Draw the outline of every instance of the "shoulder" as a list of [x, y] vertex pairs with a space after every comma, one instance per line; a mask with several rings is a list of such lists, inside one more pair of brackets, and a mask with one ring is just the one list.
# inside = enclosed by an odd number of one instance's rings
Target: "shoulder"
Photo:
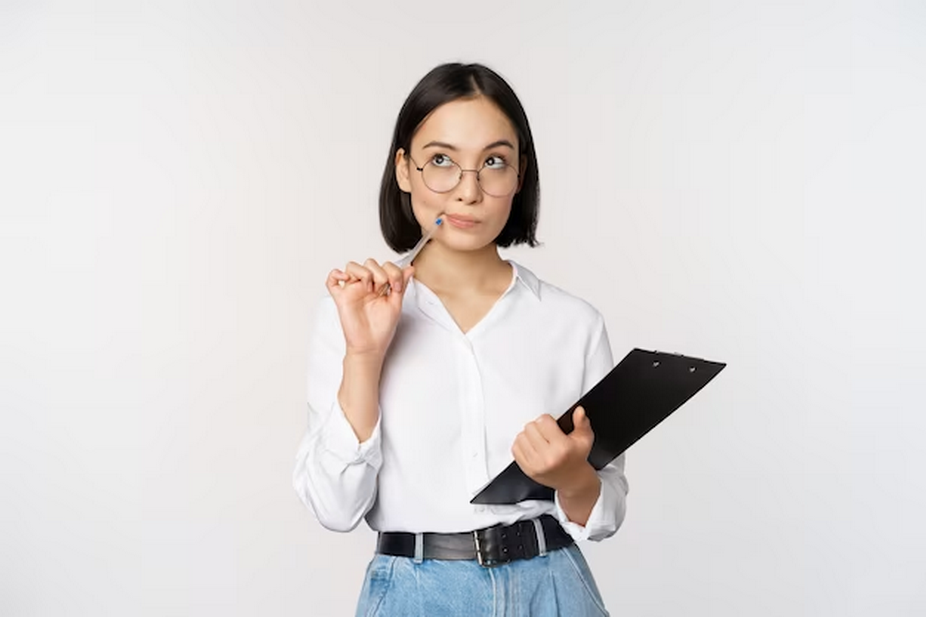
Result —
[[509, 260], [514, 268], [521, 283], [525, 285], [536, 297], [545, 314], [555, 315], [560, 319], [567, 321], [574, 327], [584, 327], [593, 332], [597, 332], [604, 327], [604, 318], [598, 309], [586, 300], [542, 279], [527, 267], [513, 261]]

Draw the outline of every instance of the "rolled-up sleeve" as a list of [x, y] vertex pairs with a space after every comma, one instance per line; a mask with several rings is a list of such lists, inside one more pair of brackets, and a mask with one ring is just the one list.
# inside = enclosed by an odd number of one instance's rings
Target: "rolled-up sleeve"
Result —
[[310, 338], [307, 377], [308, 427], [299, 445], [292, 478], [294, 488], [304, 504], [310, 508], [323, 526], [334, 531], [349, 531], [355, 528], [372, 507], [376, 497], [377, 475], [382, 464], [381, 429], [379, 421], [371, 436], [361, 444], [336, 399], [343, 373], [344, 342], [336, 307], [331, 297], [326, 297], [317, 308], [314, 324]]
[[[624, 520], [626, 509], [626, 499], [629, 487], [624, 471], [626, 454], [622, 454], [597, 472], [601, 483], [599, 496], [584, 526], [570, 521], [560, 504], [558, 491], [554, 496], [555, 513], [563, 527], [577, 540], [599, 541], [614, 535]], [[614, 367], [608, 334], [603, 317], [599, 313], [594, 334], [591, 339], [587, 356], [583, 381], [583, 393], [587, 393]]]

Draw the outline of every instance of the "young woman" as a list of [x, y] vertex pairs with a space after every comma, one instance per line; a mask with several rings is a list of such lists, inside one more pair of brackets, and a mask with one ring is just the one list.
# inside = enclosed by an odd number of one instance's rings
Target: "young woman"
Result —
[[[312, 335], [308, 373], [309, 426], [299, 449], [293, 480], [298, 494], [326, 528], [349, 532], [364, 518], [379, 535], [376, 553], [367, 570], [356, 614], [396, 616], [607, 615], [598, 589], [575, 540], [600, 540], [613, 535], [623, 521], [627, 489], [623, 455], [598, 472], [587, 461], [594, 436], [581, 408], [574, 413], [575, 430], [565, 435], [554, 420], [614, 367], [604, 319], [591, 305], [539, 279], [528, 269], [499, 255], [498, 248], [524, 243], [535, 247], [539, 191], [537, 159], [527, 117], [515, 93], [499, 75], [482, 65], [447, 64], [435, 68], [416, 85], [399, 112], [380, 194], [380, 224], [387, 243], [399, 253], [411, 250], [426, 233], [435, 232], [410, 266], [368, 260], [331, 271]], [[530, 500], [513, 505], [483, 506], [469, 503], [476, 493], [514, 459], [530, 478], [554, 489], [554, 501]]]

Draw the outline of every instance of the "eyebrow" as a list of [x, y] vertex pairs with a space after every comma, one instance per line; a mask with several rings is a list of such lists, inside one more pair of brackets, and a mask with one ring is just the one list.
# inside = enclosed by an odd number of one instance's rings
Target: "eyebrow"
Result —
[[[444, 142], [436, 141], [432, 141], [422, 147], [424, 149], [433, 147], [449, 149], [457, 152], [458, 148], [451, 144]], [[502, 139], [503, 140], [498, 140], [486, 146], [483, 150], [489, 150], [501, 146], [507, 147], [513, 150], [515, 149], [512, 143], [508, 140]]]

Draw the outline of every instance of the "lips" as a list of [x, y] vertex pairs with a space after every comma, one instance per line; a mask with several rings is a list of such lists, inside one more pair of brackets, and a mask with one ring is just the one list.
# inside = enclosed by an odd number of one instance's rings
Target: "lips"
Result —
[[457, 227], [465, 228], [474, 226], [478, 221], [474, 218], [470, 216], [460, 215], [445, 215], [449, 223]]

